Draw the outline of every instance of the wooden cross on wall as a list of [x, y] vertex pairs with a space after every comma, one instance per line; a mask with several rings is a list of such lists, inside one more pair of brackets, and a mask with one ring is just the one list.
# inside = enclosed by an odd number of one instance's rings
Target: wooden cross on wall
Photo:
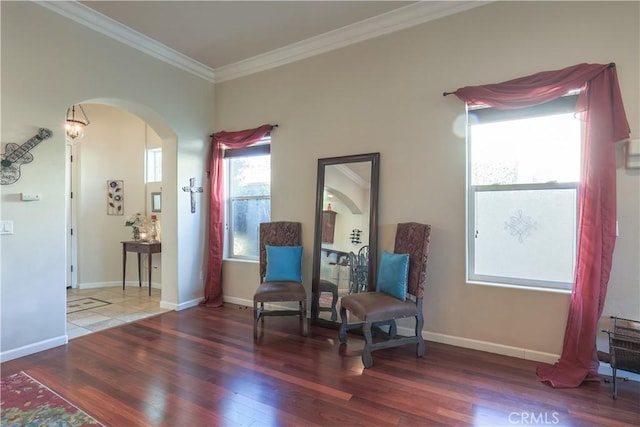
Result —
[[196, 207], [195, 194], [198, 193], [202, 193], [203, 191], [203, 187], [196, 187], [195, 184], [195, 178], [190, 178], [189, 182], [190, 182], [189, 186], [186, 186], [182, 187], [182, 190], [190, 193], [191, 203], [191, 213], [195, 213], [196, 211]]

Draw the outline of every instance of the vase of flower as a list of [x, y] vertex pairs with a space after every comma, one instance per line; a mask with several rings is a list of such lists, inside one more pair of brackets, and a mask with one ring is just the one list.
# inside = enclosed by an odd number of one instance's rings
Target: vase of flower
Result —
[[132, 227], [132, 238], [136, 241], [140, 240], [141, 234], [141, 228], [143, 228], [145, 224], [145, 219], [140, 212], [135, 214], [136, 215], [131, 216], [126, 220], [125, 225]]

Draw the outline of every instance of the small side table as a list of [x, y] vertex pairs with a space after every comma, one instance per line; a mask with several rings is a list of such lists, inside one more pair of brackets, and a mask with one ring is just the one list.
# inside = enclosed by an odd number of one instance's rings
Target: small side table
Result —
[[154, 253], [161, 253], [161, 242], [135, 241], [122, 241], [123, 249], [123, 291], [125, 288], [126, 266], [126, 258], [127, 252], [133, 252], [137, 253], [138, 266], [139, 286], [141, 287], [142, 284], [141, 279], [141, 254], [143, 253], [148, 254], [148, 271], [149, 297], [151, 294], [152, 260], [151, 255]]

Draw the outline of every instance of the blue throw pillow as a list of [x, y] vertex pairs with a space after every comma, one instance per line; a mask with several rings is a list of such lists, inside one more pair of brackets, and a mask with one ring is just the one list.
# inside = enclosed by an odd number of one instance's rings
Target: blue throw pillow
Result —
[[301, 272], [303, 248], [302, 246], [273, 246], [265, 245], [266, 251], [266, 261], [267, 259], [266, 274], [264, 280], [265, 282], [284, 281], [302, 282]]
[[381, 259], [377, 281], [377, 291], [382, 292], [395, 297], [405, 302], [407, 293], [409, 266], [409, 254], [395, 254], [384, 251]]

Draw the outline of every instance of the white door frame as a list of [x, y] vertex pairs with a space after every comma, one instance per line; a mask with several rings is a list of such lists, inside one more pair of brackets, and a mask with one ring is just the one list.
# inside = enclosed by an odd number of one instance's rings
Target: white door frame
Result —
[[77, 288], [78, 286], [77, 279], [78, 275], [77, 254], [77, 192], [74, 191], [78, 188], [77, 177], [77, 164], [78, 162], [76, 146], [68, 142], [66, 144], [66, 159], [65, 161], [67, 173], [66, 192], [67, 205], [66, 220], [67, 245], [66, 254], [67, 263], [66, 274], [66, 287]]

